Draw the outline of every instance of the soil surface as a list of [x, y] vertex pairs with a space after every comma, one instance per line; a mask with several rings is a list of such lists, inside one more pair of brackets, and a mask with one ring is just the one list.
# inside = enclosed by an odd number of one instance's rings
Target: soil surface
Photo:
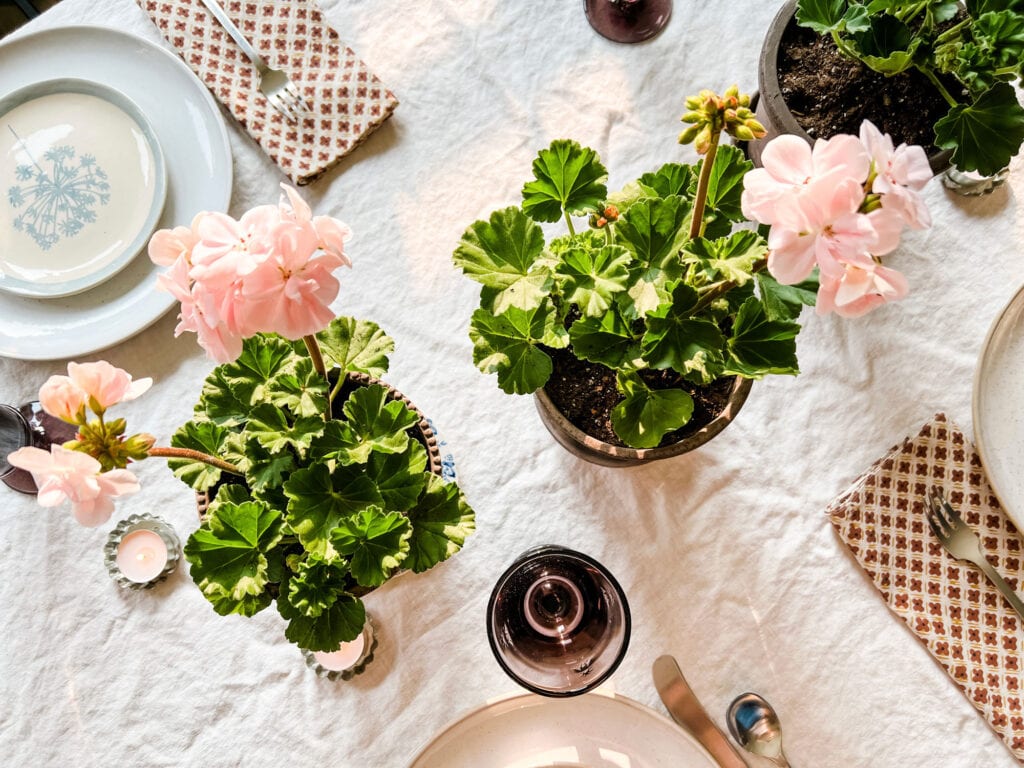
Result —
[[[554, 404], [570, 422], [589, 435], [616, 446], [626, 446], [615, 433], [611, 423], [611, 410], [623, 399], [616, 387], [615, 372], [605, 366], [576, 359], [570, 347], [566, 349], [544, 349], [553, 360], [553, 372], [544, 389]], [[725, 409], [735, 377], [725, 377], [705, 386], [698, 386], [686, 381], [680, 381], [678, 375], [671, 371], [648, 371], [640, 373], [646, 384], [653, 389], [682, 388], [694, 398], [694, 411], [689, 423], [682, 428], [666, 435], [660, 445], [671, 445], [695, 433], [708, 424]]]
[[897, 145], [904, 142], [923, 146], [929, 155], [941, 151], [934, 146], [933, 124], [950, 109], [934, 86], [918, 70], [910, 70], [891, 77], [886, 77], [841, 54], [830, 37], [799, 26], [793, 20], [787, 28], [781, 41], [777, 65], [780, 87], [787, 105], [797, 121], [812, 138], [827, 138], [839, 133], [858, 135], [861, 122], [868, 118], [883, 132], [889, 134]]

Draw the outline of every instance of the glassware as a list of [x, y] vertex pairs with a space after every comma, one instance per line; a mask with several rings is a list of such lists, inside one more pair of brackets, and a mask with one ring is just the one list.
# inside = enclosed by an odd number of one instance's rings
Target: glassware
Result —
[[672, 11], [672, 0], [585, 0], [585, 9], [588, 21], [599, 34], [613, 41], [623, 43], [638, 43], [651, 38], [658, 34], [668, 22]]
[[12, 452], [22, 447], [31, 446], [49, 450], [51, 443], [61, 444], [74, 438], [76, 433], [75, 427], [47, 414], [37, 400], [17, 408], [7, 405], [0, 405], [0, 478], [6, 485], [14, 490], [28, 494], [37, 494], [37, 488], [31, 474], [21, 469], [11, 467], [6, 457]]
[[540, 695], [560, 697], [582, 694], [607, 680], [624, 657], [629, 643], [631, 624], [626, 596], [612, 575], [599, 563], [587, 555], [561, 547], [548, 545], [524, 552], [501, 576], [495, 586], [488, 605], [488, 636], [492, 651], [504, 671], [521, 686]]
[[942, 175], [942, 182], [945, 187], [962, 196], [978, 196], [991, 193], [1005, 183], [1009, 175], [1009, 166], [1003, 168], [991, 176], [984, 176], [974, 171], [968, 172], [962, 171], [951, 165]]

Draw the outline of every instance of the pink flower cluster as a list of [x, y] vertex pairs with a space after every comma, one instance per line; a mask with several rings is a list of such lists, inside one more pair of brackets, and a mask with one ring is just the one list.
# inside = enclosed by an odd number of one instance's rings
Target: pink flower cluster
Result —
[[171, 267], [159, 283], [182, 303], [176, 335], [188, 330], [197, 333], [199, 344], [218, 362], [229, 362], [239, 356], [243, 339], [260, 332], [275, 333], [292, 340], [321, 331], [335, 317], [328, 305], [336, 298], [340, 285], [332, 273], [342, 266], [351, 266], [343, 248], [351, 233], [346, 224], [327, 216], [312, 217], [311, 210], [294, 189], [282, 183], [285, 192], [279, 205], [261, 205], [245, 213], [239, 221], [223, 213], [200, 212], [189, 226], [157, 231], [150, 240], [149, 254], [154, 263]]
[[768, 271], [782, 284], [794, 284], [808, 278], [816, 265], [819, 269], [818, 314], [833, 312], [846, 317], [858, 317], [887, 302], [904, 298], [909, 287], [902, 273], [881, 265], [879, 258], [896, 249], [903, 226], [920, 229], [930, 226], [930, 216], [919, 193], [933, 175], [923, 148], [904, 144], [894, 148], [892, 139], [865, 120], [858, 137], [844, 134], [816, 142], [812, 149], [802, 138], [786, 134], [771, 140], [762, 153], [763, 167], [746, 173], [742, 198], [742, 211], [747, 218], [770, 225]]
[[[71, 501], [73, 517], [84, 526], [95, 527], [109, 519], [114, 508], [113, 498], [139, 491], [139, 484], [134, 474], [125, 468], [103, 472], [99, 461], [90, 455], [54, 444], [46, 451], [36, 447], [22, 447], [8, 456], [9, 463], [32, 474], [38, 488], [37, 502], [44, 507], [58, 506], [66, 500]], [[100, 414], [112, 405], [134, 399], [148, 390], [153, 382], [149, 377], [134, 381], [131, 375], [105, 361], [91, 363], [68, 363], [68, 376], [52, 375], [40, 389], [39, 400], [46, 412], [69, 423], [83, 425], [86, 407]]]

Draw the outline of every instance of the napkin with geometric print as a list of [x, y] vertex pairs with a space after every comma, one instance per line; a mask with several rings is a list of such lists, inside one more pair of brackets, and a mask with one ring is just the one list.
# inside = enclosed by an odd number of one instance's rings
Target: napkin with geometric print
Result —
[[929, 486], [938, 486], [968, 525], [978, 534], [989, 561], [1015, 590], [1024, 575], [1024, 540], [1002, 510], [986, 480], [979, 457], [963, 433], [940, 412], [914, 438], [908, 438], [872, 465], [827, 511], [838, 534], [876, 586], [889, 606], [910, 628], [1022, 763], [1024, 756], [1024, 629], [1020, 618], [975, 565], [953, 559], [935, 538], [924, 514]]
[[269, 104], [258, 88], [259, 78], [251, 62], [199, 0], [137, 0], [175, 50], [275, 163], [298, 185], [309, 184], [341, 160], [392, 115], [399, 102], [324, 20], [320, 10], [311, 0], [224, 0], [221, 4], [260, 56], [272, 67], [286, 71], [313, 109], [299, 124], [290, 124]]

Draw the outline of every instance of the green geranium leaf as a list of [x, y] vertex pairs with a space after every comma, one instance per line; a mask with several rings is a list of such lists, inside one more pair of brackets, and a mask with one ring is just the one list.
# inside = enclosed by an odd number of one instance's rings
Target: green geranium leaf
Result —
[[466, 230], [453, 256], [454, 262], [466, 275], [480, 283], [487, 289], [487, 306], [495, 314], [500, 314], [511, 305], [526, 310], [539, 306], [551, 288], [550, 271], [534, 266], [544, 250], [544, 236], [540, 226], [526, 216], [520, 208], [508, 207], [491, 214], [489, 221], [477, 221]]
[[342, 464], [366, 464], [371, 452], [392, 453], [404, 451], [410, 442], [405, 431], [416, 425], [420, 418], [402, 402], [398, 400], [388, 401], [386, 387], [377, 384], [356, 389], [342, 407], [348, 422], [332, 422], [325, 428], [323, 436], [316, 441], [312, 449], [312, 455], [318, 458], [338, 461]]
[[639, 178], [639, 186], [652, 197], [667, 198], [686, 194], [695, 179], [695, 171], [693, 166], [671, 163], [664, 165], [655, 172], [646, 173]]
[[304, 357], [297, 360], [292, 371], [278, 375], [267, 384], [267, 392], [271, 403], [279, 408], [283, 408], [300, 417], [314, 417], [323, 414], [327, 406], [327, 380], [315, 371], [312, 361], [308, 358]]
[[271, 400], [270, 392], [276, 379], [293, 371], [297, 362], [301, 359], [289, 342], [277, 336], [266, 334], [258, 334], [243, 341], [243, 351], [234, 362], [219, 366], [221, 377], [238, 401], [250, 406]]
[[279, 598], [277, 602], [279, 612], [288, 622], [285, 632], [285, 637], [300, 647], [310, 651], [319, 651], [332, 652], [338, 650], [341, 643], [355, 640], [361, 632], [366, 620], [365, 608], [362, 601], [350, 594], [345, 593], [337, 596], [331, 606], [315, 617], [306, 616], [291, 605], [288, 600]]
[[544, 385], [553, 370], [550, 357], [536, 346], [541, 344], [555, 348], [564, 348], [568, 343], [568, 334], [559, 322], [553, 306], [549, 300], [529, 312], [512, 306], [502, 314], [494, 317], [488, 310], [478, 309], [473, 313], [469, 332], [474, 344], [474, 362], [483, 373], [497, 373], [499, 386], [507, 393], [524, 394], [531, 393]]
[[[957, 50], [957, 77], [970, 87], [972, 94], [979, 94], [999, 80], [1008, 80], [1020, 74], [1024, 65], [1024, 15], [1007, 10], [996, 12], [987, 12], [975, 19], [970, 28], [971, 42], [961, 45]], [[996, 75], [997, 70], [1006, 73], [1007, 69], [1014, 75]]]
[[566, 300], [578, 306], [585, 316], [597, 316], [608, 310], [614, 299], [615, 294], [626, 290], [629, 280], [630, 253], [625, 248], [615, 245], [607, 245], [599, 250], [574, 249], [566, 253], [556, 269]]
[[[718, 149], [712, 166], [708, 185], [707, 206], [714, 211], [730, 221], [738, 222], [745, 220], [741, 208], [741, 197], [743, 189], [743, 179], [746, 173], [753, 168], [753, 163], [747, 159], [742, 151], [736, 147], [722, 144]], [[693, 192], [696, 193], [696, 180], [693, 180]]]
[[287, 513], [287, 522], [307, 550], [328, 560], [334, 559], [337, 554], [330, 544], [330, 534], [342, 521], [373, 505], [380, 505], [383, 501], [382, 496], [371, 479], [364, 473], [361, 467], [336, 466], [332, 472], [325, 464], [315, 464], [294, 472], [284, 484], [284, 492], [288, 498]]
[[296, 467], [295, 457], [292, 451], [286, 449], [278, 453], [274, 453], [263, 447], [256, 438], [250, 438], [245, 444], [245, 453], [247, 460], [245, 470], [245, 478], [250, 487], [257, 492], [280, 486], [284, 480]]
[[316, 335], [323, 356], [328, 367], [337, 366], [341, 368], [342, 374], [350, 372], [360, 372], [376, 378], [382, 377], [388, 371], [389, 361], [387, 355], [394, 351], [394, 342], [376, 323], [347, 317], [337, 317], [322, 331]]
[[861, 52], [863, 62], [876, 71], [884, 74], [891, 75], [904, 71], [912, 65], [915, 52], [921, 43], [922, 38], [915, 36], [912, 31], [904, 22], [892, 15], [882, 14], [871, 16], [869, 29], [854, 34], [854, 38]]
[[[842, 20], [841, 25], [847, 33], [854, 33], [865, 32], [869, 30], [871, 26], [871, 15], [874, 11], [863, 5], [855, 3], [849, 6]], [[953, 5], [957, 3], [954, 0]]]
[[618, 376], [618, 387], [625, 397], [612, 411], [611, 418], [614, 431], [627, 445], [636, 448], [652, 448], [659, 445], [664, 435], [683, 426], [690, 420], [693, 410], [693, 400], [689, 394], [680, 389], [651, 390], [634, 374], [620, 374]]
[[208, 509], [208, 513], [212, 513], [217, 505], [224, 503], [229, 503], [240, 504], [252, 500], [251, 494], [246, 486], [234, 483], [226, 483], [219, 487]]
[[201, 396], [195, 407], [195, 412], [218, 425], [229, 427], [245, 423], [251, 410], [250, 398], [254, 387], [249, 382], [230, 384], [224, 375], [223, 366], [218, 366], [209, 374], [204, 383]]
[[447, 559], [462, 547], [467, 536], [475, 530], [475, 516], [456, 483], [446, 483], [434, 475], [430, 475], [423, 495], [407, 514], [412, 527], [408, 556], [403, 565], [418, 574]]
[[675, 258], [680, 246], [688, 237], [688, 221], [692, 208], [690, 201], [678, 196], [640, 200], [628, 209], [615, 226], [616, 242], [631, 252], [641, 268], [662, 267], [666, 261]]
[[811, 29], [820, 34], [828, 34], [834, 32], [841, 32], [844, 28], [844, 16], [847, 10], [847, 0], [798, 0], [796, 10], [796, 18], [799, 25]]
[[347, 565], [344, 561], [329, 562], [312, 554], [299, 565], [296, 571], [288, 581], [287, 588], [280, 599], [286, 600], [299, 614], [312, 618], [318, 617], [331, 608], [340, 596], [345, 594]]
[[291, 424], [283, 410], [268, 403], [264, 403], [254, 408], [245, 427], [244, 435], [255, 439], [271, 453], [278, 453], [291, 446], [296, 448], [302, 455], [315, 437], [323, 433], [325, 422], [321, 416], [298, 417]]
[[271, 597], [264, 592], [269, 582], [270, 560], [280, 558], [281, 552], [274, 552], [283, 535], [283, 523], [280, 513], [259, 502], [251, 501], [240, 504], [226, 502], [218, 504], [205, 521], [190, 537], [184, 549], [185, 556], [191, 565], [191, 577], [219, 614], [239, 613], [250, 616], [268, 605]]
[[564, 213], [577, 214], [598, 210], [607, 196], [606, 186], [607, 172], [594, 150], [581, 147], [577, 142], [568, 140], [555, 140], [549, 148], [541, 151], [533, 163], [534, 180], [527, 183], [523, 189], [523, 211], [536, 221], [554, 222], [560, 219]]
[[585, 317], [575, 321], [569, 330], [569, 334], [574, 353], [578, 358], [601, 364], [613, 369], [620, 367], [623, 363], [638, 356], [638, 344], [628, 324], [615, 308], [599, 317]]
[[741, 230], [729, 236], [712, 240], [697, 238], [689, 242], [683, 252], [683, 260], [696, 265], [704, 275], [708, 283], [720, 280], [728, 280], [742, 286], [753, 279], [753, 266], [767, 255], [768, 247], [763, 238], [755, 232], [748, 230]]
[[1009, 164], [1010, 159], [1018, 152], [1024, 139], [1024, 110], [1018, 102], [1013, 86], [999, 81], [982, 94], [973, 104], [956, 106], [935, 124], [936, 145], [942, 148], [954, 150], [952, 161], [957, 168], [964, 171], [977, 171], [984, 176], [993, 175]]
[[786, 320], [770, 320], [762, 302], [755, 297], [751, 297], [740, 308], [737, 314], [732, 337], [728, 342], [728, 358], [726, 362], [724, 373], [759, 379], [769, 374], [797, 374], [799, 370], [797, 360], [795, 339], [800, 329], [799, 324]]
[[[171, 446], [194, 450], [217, 457], [223, 457], [227, 443], [232, 433], [228, 429], [208, 421], [189, 421], [180, 427], [171, 438]], [[198, 491], [209, 490], [221, 477], [222, 471], [203, 462], [184, 459], [169, 459], [168, 464], [175, 476]]]
[[371, 452], [366, 469], [367, 473], [375, 483], [383, 499], [384, 509], [391, 511], [406, 511], [415, 504], [427, 481], [427, 452], [419, 442], [408, 437], [408, 447], [404, 451], [396, 453]]
[[409, 541], [412, 531], [409, 519], [397, 512], [385, 513], [377, 507], [370, 507], [341, 522], [331, 535], [331, 543], [339, 554], [350, 557], [351, 574], [361, 586], [374, 587], [384, 583], [407, 557], [410, 548]]
[[647, 329], [643, 337], [641, 348], [642, 356], [653, 369], [672, 369], [698, 382], [707, 383], [720, 376], [724, 360], [725, 339], [715, 323], [691, 317], [690, 313], [697, 301], [697, 293], [681, 282], [672, 293], [672, 301], [661, 306], [647, 317]]
[[785, 285], [781, 284], [768, 274], [762, 272], [757, 275], [757, 281], [762, 303], [764, 307], [766, 315], [769, 320], [795, 320], [801, 313], [803, 306], [815, 306], [817, 292], [819, 283], [816, 275], [798, 284], [792, 285]]
[[1020, 12], [1024, 12], [1024, 0], [966, 0], [965, 4], [968, 12], [972, 18], [978, 18], [988, 12], [997, 12], [1005, 10], [1011, 10]]

